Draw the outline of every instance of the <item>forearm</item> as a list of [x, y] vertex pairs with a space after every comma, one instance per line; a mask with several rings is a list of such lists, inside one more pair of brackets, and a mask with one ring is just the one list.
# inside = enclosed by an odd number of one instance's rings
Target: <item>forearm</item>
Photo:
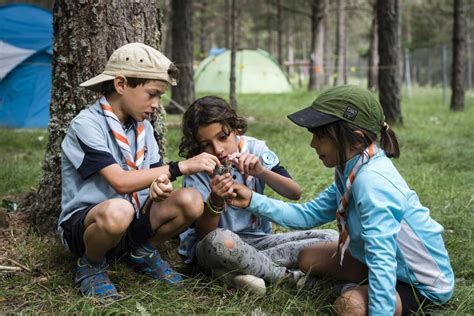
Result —
[[282, 196], [292, 200], [299, 200], [301, 196], [301, 190], [298, 184], [292, 179], [288, 177], [283, 176], [268, 169], [264, 169], [264, 170], [258, 177], [262, 180], [276, 192]]
[[308, 203], [300, 204], [287, 203], [279, 200], [269, 198], [263, 195], [253, 192], [249, 205], [246, 210], [257, 215], [261, 216], [282, 226], [287, 228], [300, 229], [306, 229], [321, 225], [333, 219], [333, 218], [327, 220], [319, 216], [318, 208], [317, 204], [314, 200]]
[[220, 214], [218, 212], [216, 215], [216, 211], [220, 212], [224, 210], [224, 201], [215, 194], [211, 192], [208, 198], [211, 205], [206, 201], [203, 214], [198, 218], [195, 225], [195, 229], [199, 240], [203, 238], [210, 232], [216, 229], [218, 226], [220, 218]]
[[169, 165], [149, 169], [137, 170], [123, 170], [117, 163], [104, 168], [100, 172], [103, 177], [104, 176], [111, 186], [120, 194], [127, 194], [141, 190], [150, 186], [153, 181], [161, 175], [165, 174], [169, 178], [170, 176]]

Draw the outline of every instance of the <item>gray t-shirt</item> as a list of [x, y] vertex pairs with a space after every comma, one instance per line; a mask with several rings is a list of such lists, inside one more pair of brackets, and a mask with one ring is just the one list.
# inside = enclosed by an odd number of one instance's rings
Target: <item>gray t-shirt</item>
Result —
[[[67, 133], [62, 143], [61, 170], [62, 186], [61, 212], [58, 224], [58, 230], [64, 244], [61, 224], [78, 211], [112, 198], [123, 198], [130, 201], [130, 194], [118, 194], [109, 183], [98, 173], [101, 169], [117, 162], [124, 170], [128, 170], [119, 147], [108, 125], [98, 100], [95, 104], [81, 111], [71, 122]], [[145, 119], [145, 151], [142, 169], [146, 169], [161, 166], [162, 162], [157, 143], [153, 135], [153, 126]], [[135, 130], [136, 122], [131, 119], [124, 128], [125, 133], [133, 153], [136, 151], [136, 143]], [[140, 202], [142, 206], [148, 196], [148, 187], [138, 192]]]

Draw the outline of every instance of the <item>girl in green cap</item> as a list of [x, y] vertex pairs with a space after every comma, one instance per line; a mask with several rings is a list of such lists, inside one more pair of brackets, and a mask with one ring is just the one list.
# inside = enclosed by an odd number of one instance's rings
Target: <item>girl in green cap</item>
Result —
[[[340, 233], [338, 242], [330, 242], [309, 247], [301, 251], [299, 257], [299, 268], [308, 274], [306, 281], [312, 278], [327, 278], [348, 282], [335, 302], [336, 311], [340, 314], [363, 315], [400, 315], [418, 311], [429, 302], [445, 303], [453, 294], [454, 276], [442, 237], [443, 227], [431, 218], [428, 209], [422, 206], [416, 193], [410, 189], [389, 158], [399, 156], [399, 148], [395, 134], [384, 120], [383, 111], [378, 101], [368, 90], [355, 86], [346, 85], [328, 89], [317, 97], [311, 106], [290, 115], [289, 119], [298, 125], [307, 128], [313, 135], [311, 146], [327, 168], [335, 168], [335, 180], [330, 186], [310, 202], [299, 204], [287, 203], [264, 196], [236, 183], [233, 187], [233, 196], [226, 202], [288, 228], [307, 229], [336, 220]], [[227, 181], [228, 175], [221, 175], [216, 180]]]

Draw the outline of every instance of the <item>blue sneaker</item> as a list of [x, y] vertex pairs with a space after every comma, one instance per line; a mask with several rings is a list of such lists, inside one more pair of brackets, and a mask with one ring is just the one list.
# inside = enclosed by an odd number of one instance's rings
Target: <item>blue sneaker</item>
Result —
[[88, 262], [87, 258], [83, 257], [78, 259], [75, 271], [75, 282], [76, 286], [79, 286], [81, 293], [86, 296], [91, 296], [101, 298], [112, 299], [114, 300], [119, 298], [119, 295], [114, 285], [110, 280], [105, 271], [107, 265], [105, 259], [103, 263], [94, 265]]
[[166, 261], [162, 259], [157, 249], [152, 246], [148, 244], [144, 246], [133, 252], [131, 252], [128, 259], [131, 264], [136, 270], [144, 273], [149, 276], [153, 278], [164, 282], [170, 285], [178, 285], [182, 280], [182, 276], [178, 273], [172, 269]]

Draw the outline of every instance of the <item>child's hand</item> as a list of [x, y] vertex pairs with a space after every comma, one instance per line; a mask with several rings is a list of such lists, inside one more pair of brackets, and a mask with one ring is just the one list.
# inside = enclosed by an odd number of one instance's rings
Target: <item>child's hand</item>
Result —
[[[227, 173], [222, 175], [217, 175], [212, 178], [210, 183], [211, 189], [213, 196], [218, 198], [220, 203], [216, 203], [213, 205], [219, 206], [223, 206], [225, 200], [234, 198], [235, 196], [233, 189], [234, 182], [231, 173]], [[213, 200], [214, 203], [218, 201]]]
[[229, 155], [228, 160], [232, 162], [238, 169], [242, 173], [245, 175], [249, 175], [253, 176], [258, 177], [265, 171], [265, 169], [260, 162], [259, 158], [253, 154], [247, 153], [236, 153]]
[[207, 173], [209, 175], [213, 175], [215, 168], [221, 164], [219, 160], [216, 156], [203, 152], [203, 153], [183, 161], [179, 161], [179, 168], [181, 172], [185, 175], [194, 174], [194, 173], [203, 172]]
[[149, 194], [151, 199], [154, 201], [159, 202], [164, 200], [167, 199], [173, 190], [173, 188], [172, 183], [167, 176], [163, 174], [158, 177], [158, 178], [154, 180], [150, 186]]
[[234, 183], [233, 186], [233, 198], [226, 201], [228, 204], [236, 207], [245, 209], [249, 206], [252, 196], [252, 191], [246, 186], [242, 184], [238, 183]]

